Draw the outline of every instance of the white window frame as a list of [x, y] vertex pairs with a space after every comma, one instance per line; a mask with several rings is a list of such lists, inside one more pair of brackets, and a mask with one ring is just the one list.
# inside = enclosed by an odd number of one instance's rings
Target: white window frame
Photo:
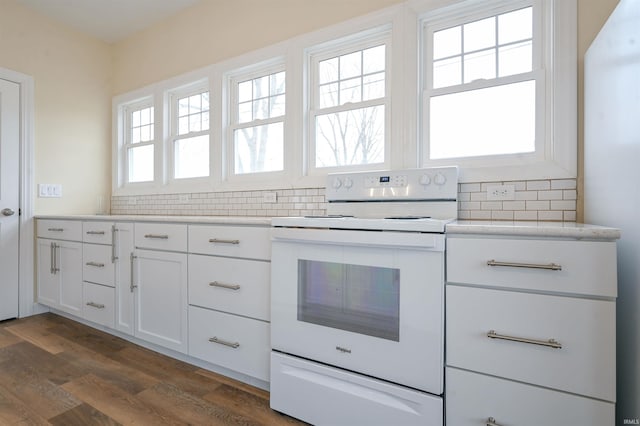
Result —
[[[553, 178], [575, 178], [577, 174], [577, 128], [576, 7], [575, 0], [489, 0], [481, 2], [465, 2], [424, 14], [421, 20], [422, 41], [421, 80], [421, 112], [420, 147], [421, 166], [459, 165], [460, 169], [460, 180], [464, 182]], [[447, 93], [453, 93], [532, 79], [536, 80], [536, 132], [535, 153], [530, 153], [444, 159], [429, 159], [429, 103], [431, 96]], [[486, 81], [480, 81], [447, 88], [432, 89], [431, 84], [432, 55], [431, 48], [433, 32], [527, 6], [533, 6], [533, 70], [529, 73]]]
[[[159, 142], [161, 139], [159, 129], [158, 110], [154, 101], [154, 97], [152, 95], [132, 101], [120, 104], [118, 107], [118, 141], [117, 156], [120, 166], [117, 175], [119, 186], [133, 188], [142, 188], [152, 186], [157, 182], [161, 170], [158, 169], [158, 158], [160, 157], [161, 145]], [[151, 144], [154, 148], [154, 173], [152, 181], [136, 182], [129, 182], [129, 148], [134, 147], [147, 146]], [[131, 143], [131, 127], [130, 118], [133, 111], [144, 109], [152, 106], [154, 110], [153, 123], [154, 137], [151, 141], [147, 141], [134, 144]]]
[[[230, 182], [246, 182], [280, 181], [289, 174], [288, 166], [292, 160], [291, 156], [292, 150], [288, 149], [290, 142], [288, 135], [290, 109], [290, 98], [289, 91], [291, 87], [289, 80], [289, 72], [283, 58], [275, 58], [228, 72], [225, 77], [225, 84], [228, 97], [226, 116], [228, 119], [226, 125], [227, 129], [225, 133], [226, 179]], [[235, 130], [271, 124], [283, 122], [283, 170], [262, 171], [243, 173], [235, 173], [235, 141], [234, 134]], [[270, 75], [279, 72], [285, 72], [285, 115], [263, 119], [257, 119], [247, 122], [239, 123], [238, 110], [238, 84], [245, 81]]]
[[[308, 147], [305, 160], [309, 176], [320, 176], [339, 171], [377, 170], [390, 168], [392, 161], [391, 123], [392, 111], [391, 93], [393, 84], [392, 61], [393, 56], [392, 49], [392, 30], [391, 25], [383, 25], [383, 26], [337, 39], [306, 49], [307, 77], [307, 103], [306, 119]], [[385, 111], [384, 126], [384, 161], [380, 163], [326, 167], [319, 167], [315, 164], [316, 142], [316, 118], [321, 115], [355, 110], [374, 106], [384, 106]], [[385, 97], [378, 99], [345, 104], [326, 108], [319, 108], [319, 63], [324, 60], [377, 46], [385, 44]]]
[[[205, 183], [212, 177], [214, 170], [214, 162], [212, 140], [211, 134], [213, 113], [212, 94], [206, 79], [175, 89], [166, 92], [167, 102], [166, 101], [165, 127], [164, 134], [168, 135], [165, 145], [165, 156], [167, 164], [167, 182], [177, 186], [198, 183]], [[175, 171], [176, 163], [174, 145], [177, 140], [208, 135], [209, 143], [209, 170], [207, 176], [186, 178], [175, 178]], [[178, 135], [178, 99], [197, 94], [200, 94], [204, 92], [209, 92], [209, 129], [202, 131], [192, 132], [182, 135]]]

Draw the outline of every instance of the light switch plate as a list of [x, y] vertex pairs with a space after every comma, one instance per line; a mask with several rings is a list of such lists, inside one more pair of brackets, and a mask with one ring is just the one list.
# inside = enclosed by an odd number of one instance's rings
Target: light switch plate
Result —
[[62, 197], [62, 184], [38, 184], [38, 196], [42, 198], [58, 198]]

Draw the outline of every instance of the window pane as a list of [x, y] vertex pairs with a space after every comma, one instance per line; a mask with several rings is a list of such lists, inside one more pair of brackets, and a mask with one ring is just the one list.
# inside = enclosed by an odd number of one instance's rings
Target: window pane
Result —
[[469, 52], [495, 46], [496, 42], [495, 27], [495, 17], [491, 17], [489, 18], [463, 25], [464, 47], [464, 52]]
[[132, 122], [131, 126], [134, 127], [139, 127], [140, 125], [140, 111], [138, 110], [133, 112], [132, 112], [131, 116], [132, 116], [131, 122]]
[[201, 97], [198, 93], [198, 95], [194, 95], [189, 98], [189, 113], [192, 114], [196, 114], [200, 112], [201, 112]]
[[241, 123], [248, 122], [252, 120], [253, 118], [253, 109], [252, 102], [243, 102], [245, 103], [240, 103], [238, 107], [238, 122]]
[[209, 93], [208, 91], [201, 94], [202, 110], [205, 111], [209, 111]]
[[363, 74], [375, 73], [385, 70], [385, 52], [386, 48], [384, 44], [376, 47], [370, 48], [363, 51], [363, 65], [364, 67]]
[[332, 58], [332, 59], [321, 61], [319, 64], [319, 82], [320, 84], [337, 81], [339, 77], [338, 74], [338, 70], [339, 58]]
[[333, 83], [320, 86], [319, 91], [319, 108], [325, 108], [339, 105], [338, 104], [338, 83]]
[[498, 18], [499, 44], [503, 44], [515, 42], [532, 38], [532, 7], [527, 8], [497, 16]]
[[259, 99], [253, 102], [253, 120], [260, 119], [265, 119], [269, 117], [269, 98], [262, 98], [264, 99]]
[[184, 178], [203, 177], [209, 175], [209, 135], [203, 135], [196, 137], [176, 140], [174, 144], [174, 177], [177, 179]]
[[279, 122], [266, 125], [251, 127], [243, 129], [237, 129], [234, 133], [235, 163], [235, 173], [239, 174], [261, 172], [278, 171], [283, 170], [283, 123]]
[[178, 100], [178, 116], [181, 117], [185, 116], [189, 114], [189, 98], [182, 98]]
[[316, 116], [316, 134], [315, 138], [316, 148], [315, 158], [317, 167], [343, 166], [380, 163], [384, 162], [385, 118], [385, 106], [376, 106], [331, 114]]
[[189, 115], [182, 117], [181, 116], [178, 120], [178, 134], [181, 135], [185, 134], [189, 132]]
[[527, 42], [500, 47], [499, 52], [499, 77], [501, 77], [532, 71], [532, 41], [527, 41]]
[[136, 128], [132, 128], [131, 141], [132, 144], [135, 144], [140, 142], [141, 138], [140, 129], [139, 127], [134, 127]]
[[339, 102], [341, 106], [349, 102], [361, 102], [361, 81], [360, 77], [340, 82], [340, 87]]
[[128, 181], [133, 183], [138, 182], [142, 182], [153, 181], [154, 175], [154, 145], [147, 145], [145, 146], [133, 147], [128, 149]]
[[361, 50], [353, 53], [341, 56], [340, 59], [340, 79], [345, 79], [361, 75], [362, 71], [361, 66], [361, 61], [362, 55]]
[[385, 96], [385, 72], [375, 74], [366, 76], [363, 77], [363, 101], [381, 98]]
[[459, 26], [451, 28], [433, 33], [433, 59], [435, 60], [461, 54], [461, 35], [462, 27]]
[[492, 79], [496, 78], [496, 73], [495, 50], [491, 49], [467, 55], [464, 56], [464, 82], [467, 83], [480, 79]]
[[431, 98], [430, 109], [430, 158], [436, 159], [535, 152], [535, 81], [526, 81], [517, 83], [477, 90], [445, 95]]
[[152, 123], [152, 112], [153, 108], [145, 108], [140, 111], [140, 125], [144, 125]]
[[150, 125], [145, 125], [140, 128], [140, 140], [143, 142], [147, 141], [151, 141], [153, 138], [153, 127]]
[[192, 132], [196, 132], [201, 131], [201, 115], [199, 114], [194, 114], [189, 117], [189, 131]]
[[238, 84], [238, 98], [239, 102], [246, 102], [250, 100], [252, 100], [252, 92], [253, 82], [250, 80]]
[[434, 61], [433, 80], [433, 88], [447, 87], [449, 86], [461, 84], [462, 69], [460, 56], [435, 62]]
[[270, 95], [276, 95], [281, 94], [285, 92], [285, 72], [279, 72], [270, 76], [271, 80], [270, 85]]
[[204, 131], [209, 130], [209, 111], [202, 113], [201, 116], [202, 121], [201, 123], [202, 129], [200, 130]]
[[257, 78], [253, 80], [253, 99], [263, 98], [269, 96], [269, 76], [265, 76], [263, 77]]
[[277, 117], [281, 116], [285, 114], [285, 95], [278, 95], [280, 96], [275, 96], [271, 98], [270, 111], [270, 117]]

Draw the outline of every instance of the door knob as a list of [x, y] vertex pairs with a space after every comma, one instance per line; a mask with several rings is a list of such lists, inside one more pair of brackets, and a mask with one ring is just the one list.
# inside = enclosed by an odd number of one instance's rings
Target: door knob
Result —
[[0, 213], [5, 216], [10, 216], [14, 215], [15, 211], [9, 208], [5, 208], [1, 210]]

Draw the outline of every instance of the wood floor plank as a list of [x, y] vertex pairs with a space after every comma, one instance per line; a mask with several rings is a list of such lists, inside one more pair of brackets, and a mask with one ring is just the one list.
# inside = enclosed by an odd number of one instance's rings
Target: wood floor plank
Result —
[[28, 322], [19, 322], [15, 324], [7, 327], [6, 326], [5, 330], [24, 340], [29, 342], [55, 355], [65, 350], [65, 349], [70, 344], [68, 340], [50, 332], [49, 329], [41, 327], [40, 324]]
[[82, 403], [72, 395], [60, 387], [51, 382], [38, 370], [39, 366], [34, 366], [24, 362], [7, 361], [0, 365], [0, 383], [17, 398], [30, 407], [35, 412], [45, 419], [56, 416]]
[[170, 416], [163, 410], [159, 410], [140, 401], [137, 397], [130, 394], [94, 375], [89, 374], [61, 386], [79, 399], [92, 406], [116, 421], [124, 425], [182, 425], [186, 423]]
[[145, 390], [137, 396], [146, 403], [159, 409], [170, 407], [172, 411], [182, 420], [192, 425], [233, 426], [260, 426], [260, 424], [248, 417], [237, 412], [231, 411], [225, 407], [221, 407], [203, 400], [183, 391], [175, 385], [164, 383], [160, 383], [152, 388]]
[[201, 375], [208, 378], [216, 381], [222, 384], [226, 384], [230, 386], [236, 387], [254, 395], [268, 402], [269, 400], [269, 392], [251, 385], [237, 381], [228, 377], [222, 375], [208, 370], [200, 369], [196, 371], [196, 374]]
[[49, 423], [55, 426], [85, 426], [89, 425], [94, 426], [120, 426], [121, 424], [93, 407], [85, 403], [84, 403], [53, 418], [49, 419]]
[[50, 353], [26, 341], [20, 341], [20, 343], [0, 349], [0, 358], [5, 362], [12, 364], [20, 364], [30, 366], [37, 366], [37, 371], [39, 376], [57, 385], [64, 383], [85, 373], [71, 365], [66, 361], [50, 354]]
[[50, 332], [73, 342], [86, 348], [105, 355], [113, 352], [117, 352], [127, 346], [127, 342], [124, 340], [96, 329], [90, 328], [84, 325], [68, 319], [48, 329]]
[[0, 424], [5, 425], [26, 425], [39, 426], [50, 425], [47, 421], [32, 410], [30, 406], [19, 399], [3, 385], [0, 385]]
[[3, 348], [12, 345], [21, 341], [22, 340], [13, 334], [7, 331], [2, 328], [0, 328], [0, 348]]

